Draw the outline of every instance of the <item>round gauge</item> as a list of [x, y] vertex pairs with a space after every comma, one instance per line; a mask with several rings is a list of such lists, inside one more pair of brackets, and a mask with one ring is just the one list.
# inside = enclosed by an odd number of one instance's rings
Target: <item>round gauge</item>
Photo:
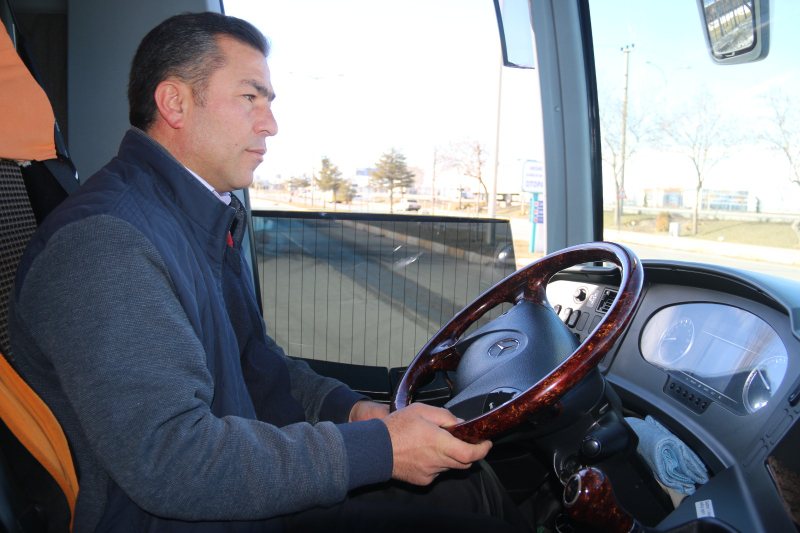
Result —
[[670, 325], [663, 333], [659, 342], [659, 357], [664, 364], [671, 365], [685, 355], [689, 350], [692, 344], [694, 337], [694, 323], [688, 318], [684, 317]]
[[748, 412], [752, 413], [764, 407], [775, 393], [782, 382], [786, 373], [788, 365], [788, 358], [785, 356], [772, 356], [761, 361], [750, 373], [745, 383], [743, 390], [743, 403]]

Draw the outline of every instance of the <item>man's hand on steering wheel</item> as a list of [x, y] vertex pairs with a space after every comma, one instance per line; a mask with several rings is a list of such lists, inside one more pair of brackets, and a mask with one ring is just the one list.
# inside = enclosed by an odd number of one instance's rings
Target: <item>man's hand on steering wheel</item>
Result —
[[428, 485], [442, 472], [451, 469], [465, 469], [470, 467], [472, 463], [485, 457], [493, 445], [489, 440], [476, 444], [470, 444], [456, 438], [443, 428], [453, 426], [462, 421], [445, 409], [419, 403], [415, 403], [390, 415], [383, 419], [389, 430], [393, 451], [393, 467], [392, 478], [418, 485]]

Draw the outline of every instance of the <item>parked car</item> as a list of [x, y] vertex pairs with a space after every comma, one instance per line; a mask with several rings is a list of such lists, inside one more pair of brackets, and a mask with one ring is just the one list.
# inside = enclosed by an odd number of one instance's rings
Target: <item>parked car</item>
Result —
[[398, 202], [394, 204], [393, 209], [395, 211], [419, 211], [421, 208], [421, 204], [415, 199], [403, 198]]

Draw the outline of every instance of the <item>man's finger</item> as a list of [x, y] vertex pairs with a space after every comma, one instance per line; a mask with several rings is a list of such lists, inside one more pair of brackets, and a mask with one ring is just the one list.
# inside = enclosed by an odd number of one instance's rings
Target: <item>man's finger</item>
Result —
[[484, 441], [478, 444], [472, 444], [466, 443], [457, 439], [453, 438], [453, 442], [445, 451], [445, 455], [452, 460], [464, 465], [470, 464], [485, 457], [488, 453], [492, 446], [491, 441]]
[[420, 403], [416, 403], [408, 408], [414, 408], [418, 416], [440, 427], [446, 427], [456, 425], [459, 419], [447, 410], [443, 408], [440, 408]]

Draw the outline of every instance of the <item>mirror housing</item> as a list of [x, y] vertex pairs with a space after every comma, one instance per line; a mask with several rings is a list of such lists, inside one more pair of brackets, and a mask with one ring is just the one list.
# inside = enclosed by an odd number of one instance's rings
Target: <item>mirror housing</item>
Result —
[[732, 64], [754, 62], [766, 58], [769, 50], [769, 0], [697, 0], [702, 25], [707, 48], [713, 62], [717, 64]]
[[494, 0], [496, 15], [499, 29], [504, 65], [510, 67], [529, 69], [535, 68], [534, 53], [534, 46], [530, 6], [529, 0]]

